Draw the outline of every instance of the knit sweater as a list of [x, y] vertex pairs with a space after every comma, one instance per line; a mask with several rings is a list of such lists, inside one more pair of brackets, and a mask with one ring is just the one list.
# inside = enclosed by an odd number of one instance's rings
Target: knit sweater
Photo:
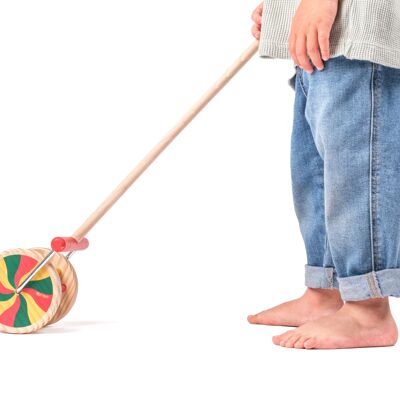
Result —
[[[400, 0], [339, 0], [337, 14], [330, 35], [330, 58], [341, 55], [351, 59], [367, 60], [373, 62], [382, 64], [389, 67], [400, 68]], [[259, 57], [291, 59], [288, 41], [292, 19], [301, 0], [264, 0], [260, 40], [259, 45]]]

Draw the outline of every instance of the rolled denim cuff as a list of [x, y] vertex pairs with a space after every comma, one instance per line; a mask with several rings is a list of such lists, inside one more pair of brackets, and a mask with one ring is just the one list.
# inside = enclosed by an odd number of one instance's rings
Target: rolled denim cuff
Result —
[[320, 266], [312, 266], [305, 263], [305, 286], [312, 288], [329, 288], [333, 289], [334, 288], [338, 289], [339, 287], [335, 268], [328, 266], [324, 267]]
[[348, 277], [337, 278], [339, 283], [339, 288], [341, 296], [344, 301], [359, 301], [371, 298], [380, 298], [388, 296], [400, 297], [400, 268], [389, 268], [384, 270], [374, 271], [366, 274]]

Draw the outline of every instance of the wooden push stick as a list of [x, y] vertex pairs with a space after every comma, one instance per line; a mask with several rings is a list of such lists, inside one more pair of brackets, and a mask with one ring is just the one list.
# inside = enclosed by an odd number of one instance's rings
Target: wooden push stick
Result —
[[255, 40], [240, 56], [234, 63], [193, 106], [181, 119], [165, 136], [139, 163], [114, 190], [87, 219], [71, 236], [79, 243], [92, 228], [117, 201], [156, 158], [172, 141], [195, 117], [207, 104], [253, 56], [258, 51], [259, 41]]

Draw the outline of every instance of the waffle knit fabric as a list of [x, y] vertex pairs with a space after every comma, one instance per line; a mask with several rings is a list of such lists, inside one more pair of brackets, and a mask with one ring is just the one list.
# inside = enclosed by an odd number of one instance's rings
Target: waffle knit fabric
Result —
[[[400, 0], [339, 0], [338, 12], [330, 34], [330, 58], [341, 55], [353, 59], [366, 60], [395, 68], [400, 68]], [[291, 24], [300, 0], [264, 0], [259, 50], [259, 57], [271, 58], [292, 59], [289, 50], [289, 36]]]

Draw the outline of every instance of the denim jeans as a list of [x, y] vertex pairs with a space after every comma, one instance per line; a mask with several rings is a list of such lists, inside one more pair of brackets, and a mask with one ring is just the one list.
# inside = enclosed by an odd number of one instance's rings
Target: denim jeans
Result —
[[312, 288], [339, 288], [343, 300], [359, 301], [370, 298], [390, 296], [400, 297], [400, 70], [372, 62], [337, 56], [326, 61], [322, 72], [315, 69], [311, 75], [296, 65], [296, 74], [288, 81], [295, 93], [290, 160], [294, 207], [306, 252], [305, 285]]

